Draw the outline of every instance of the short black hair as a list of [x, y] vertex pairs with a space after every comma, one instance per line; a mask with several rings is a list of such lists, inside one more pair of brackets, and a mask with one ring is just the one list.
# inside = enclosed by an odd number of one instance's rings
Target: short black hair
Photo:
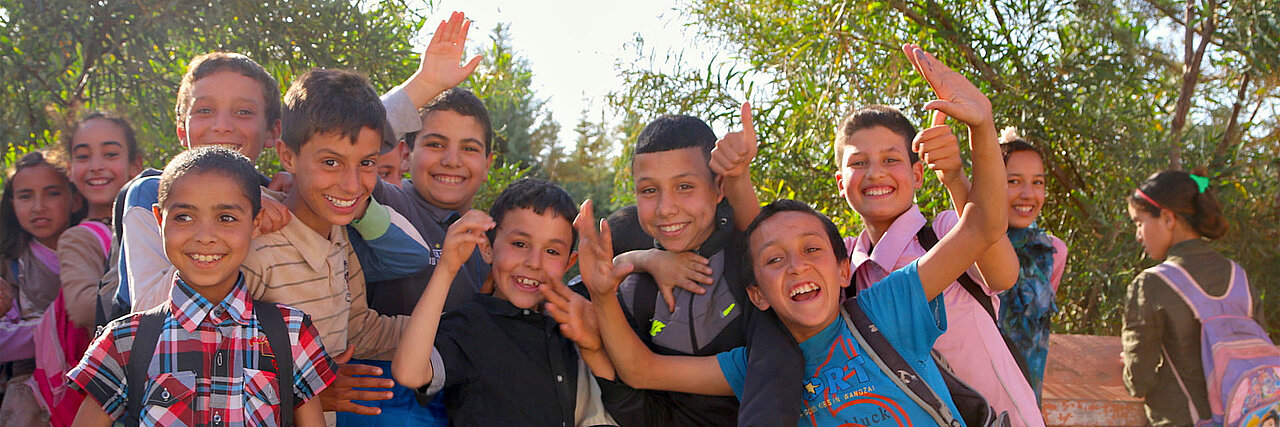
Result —
[[294, 80], [285, 95], [282, 119], [282, 138], [286, 146], [295, 153], [300, 152], [302, 145], [317, 134], [335, 133], [348, 138], [355, 143], [361, 129], [370, 128], [381, 134], [381, 154], [393, 147], [396, 142], [391, 127], [386, 118], [386, 112], [379, 97], [365, 77], [353, 72], [342, 70], [312, 69]]
[[[572, 224], [578, 213], [578, 209], [571, 195], [557, 184], [551, 181], [537, 178], [522, 178], [509, 184], [496, 198], [488, 212], [499, 228], [502, 224], [502, 220], [506, 213], [519, 209], [531, 209], [534, 213], [541, 215], [548, 209], [552, 209], [554, 213]], [[571, 248], [576, 245], [577, 233], [574, 228], [571, 244]], [[487, 232], [491, 241], [496, 234], [497, 227]]]
[[[463, 116], [471, 117], [479, 123], [484, 131], [484, 146], [486, 155], [491, 153], [494, 133], [489, 112], [481, 99], [468, 89], [458, 87], [454, 87], [440, 94], [419, 110], [419, 119], [425, 119], [430, 113], [438, 111], [451, 111]], [[413, 150], [419, 132], [411, 132], [406, 135], [405, 140], [410, 150]]]
[[250, 203], [252, 215], [256, 217], [261, 208], [261, 192], [258, 173], [249, 159], [237, 151], [221, 146], [201, 146], [184, 151], [173, 158], [164, 169], [160, 177], [158, 193], [158, 206], [164, 207], [175, 181], [180, 178], [189, 174], [204, 173], [216, 173], [233, 180]]
[[837, 165], [841, 166], [844, 150], [850, 136], [858, 131], [878, 126], [884, 127], [904, 138], [904, 145], [908, 154], [910, 162], [913, 165], [919, 161], [919, 155], [912, 148], [912, 143], [918, 131], [908, 118], [896, 108], [883, 105], [872, 105], [855, 110], [842, 119], [837, 129], [834, 149]]
[[[634, 148], [634, 154], [639, 154], [663, 152], [687, 148], [697, 148], [703, 155], [706, 160], [703, 164], [710, 171], [711, 152], [714, 148], [718, 138], [708, 124], [699, 118], [687, 115], [664, 115], [647, 124], [637, 137], [637, 141]], [[716, 174], [711, 170], [711, 175], [714, 181]], [[634, 167], [634, 155], [632, 161]]]
[[[764, 221], [782, 212], [800, 212], [816, 217], [821, 221], [837, 260], [842, 261], [849, 259], [849, 254], [838, 227], [826, 216], [805, 203], [790, 199], [780, 199], [762, 207], [755, 219], [749, 224], [744, 233], [749, 242], [751, 237]], [[745, 257], [747, 261], [747, 270], [751, 272], [749, 285], [756, 285], [757, 281], [754, 275], [754, 254], [749, 254]]]

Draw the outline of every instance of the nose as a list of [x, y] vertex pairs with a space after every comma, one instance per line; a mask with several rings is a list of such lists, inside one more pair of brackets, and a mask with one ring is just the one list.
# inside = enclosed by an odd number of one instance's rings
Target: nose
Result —
[[531, 269], [536, 270], [540, 269], [541, 264], [540, 260], [543, 255], [541, 251], [537, 250], [532, 250], [524, 259], [523, 265]]
[[193, 236], [195, 241], [200, 244], [211, 244], [217, 240], [217, 233], [213, 232], [216, 225], [211, 222], [213, 221], [200, 221], [196, 224]]
[[219, 112], [215, 117], [211, 130], [215, 131], [226, 132], [230, 131], [232, 129], [231, 122], [232, 118], [230, 112]]
[[788, 268], [788, 272], [793, 274], [797, 274], [805, 270], [809, 265], [807, 261], [801, 256], [796, 256], [792, 255], [794, 256], [789, 256]]
[[340, 189], [348, 194], [356, 194], [360, 192], [360, 173], [356, 165], [352, 165], [347, 167], [343, 168], [338, 187]]
[[658, 194], [658, 213], [662, 216], [670, 216], [675, 215], [678, 211], [678, 206], [674, 198], [663, 194]]
[[460, 154], [458, 151], [457, 147], [450, 147], [445, 149], [442, 156], [440, 161], [442, 165], [450, 167], [455, 167], [460, 166]]

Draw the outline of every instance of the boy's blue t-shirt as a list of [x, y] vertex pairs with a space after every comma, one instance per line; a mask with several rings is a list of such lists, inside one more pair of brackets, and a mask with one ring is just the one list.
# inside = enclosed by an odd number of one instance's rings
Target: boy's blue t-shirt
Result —
[[[852, 423], [867, 426], [929, 425], [933, 420], [911, 397], [892, 382], [864, 352], [842, 318], [837, 318], [832, 324], [799, 345], [805, 357], [806, 380], [801, 417], [802, 425], [817, 426], [837, 426]], [[857, 302], [896, 350], [938, 394], [954, 413], [958, 413], [936, 364], [929, 353], [933, 343], [946, 329], [945, 310], [941, 297], [926, 302], [915, 261], [858, 294]], [[744, 346], [716, 355], [722, 372], [736, 395], [741, 399], [746, 375], [747, 355]]]

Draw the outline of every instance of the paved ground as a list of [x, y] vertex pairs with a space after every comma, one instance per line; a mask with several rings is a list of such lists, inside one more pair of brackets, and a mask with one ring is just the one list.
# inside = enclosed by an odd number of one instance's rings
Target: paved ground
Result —
[[1146, 422], [1141, 401], [1129, 395], [1122, 382], [1121, 344], [1119, 337], [1080, 335], [1051, 335], [1043, 396], [1043, 411], [1049, 426], [1143, 426]]

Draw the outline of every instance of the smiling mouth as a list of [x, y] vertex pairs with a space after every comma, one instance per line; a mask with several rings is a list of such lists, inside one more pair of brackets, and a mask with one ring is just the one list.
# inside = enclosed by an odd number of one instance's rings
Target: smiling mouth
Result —
[[811, 300], [817, 297], [821, 290], [817, 284], [812, 282], [807, 282], [794, 287], [793, 287], [790, 293], [789, 298], [797, 302], [801, 302]]
[[332, 204], [337, 207], [342, 208], [347, 208], [353, 206], [359, 198], [355, 198], [348, 200], [340, 199], [327, 195], [323, 196]]
[[1013, 205], [1013, 209], [1017, 212], [1024, 214], [1031, 214], [1034, 209], [1034, 205]]
[[689, 222], [683, 222], [683, 223], [664, 225], [660, 225], [658, 228], [660, 231], [666, 234], [673, 234], [677, 233], [681, 231], [688, 226]]
[[524, 276], [514, 276], [513, 279], [519, 289], [531, 292], [536, 292], [543, 284], [543, 282]]
[[453, 175], [431, 174], [432, 178], [436, 181], [442, 183], [454, 185], [462, 183], [466, 179], [460, 176]]
[[190, 258], [200, 263], [212, 263], [217, 261], [221, 259], [224, 255], [220, 254], [187, 254]]
[[881, 196], [893, 193], [895, 191], [893, 187], [882, 186], [872, 187], [862, 190], [863, 195], [875, 197], [876, 196]]
[[92, 178], [85, 181], [90, 186], [104, 186], [112, 182], [114, 180], [111, 178]]

